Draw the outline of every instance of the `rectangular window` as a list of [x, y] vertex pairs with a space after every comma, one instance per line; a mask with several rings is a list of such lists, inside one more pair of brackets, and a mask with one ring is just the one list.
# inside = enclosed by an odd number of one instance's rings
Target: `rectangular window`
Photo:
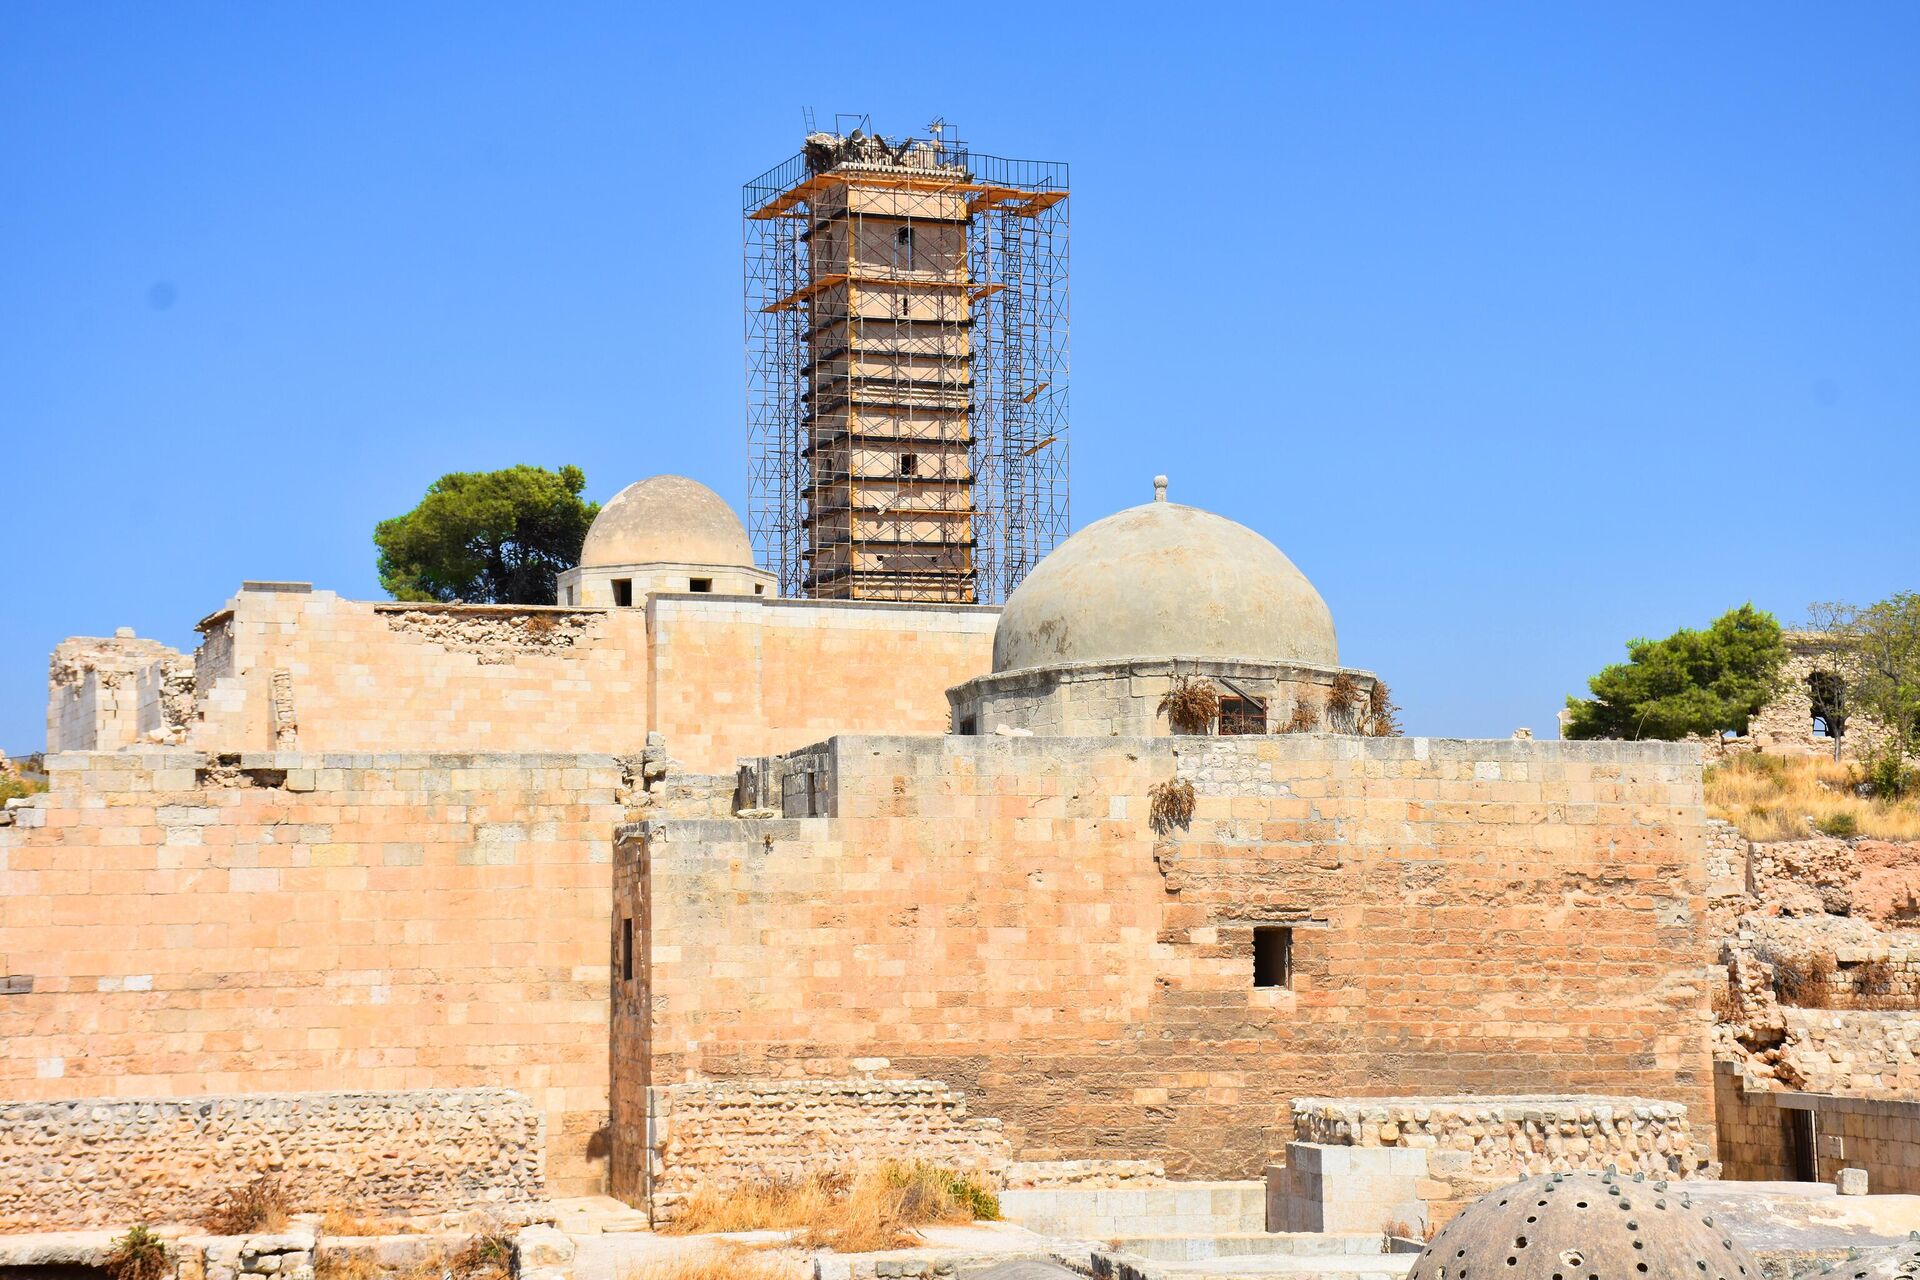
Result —
[[912, 477], [918, 475], [918, 461], [917, 454], [911, 453], [902, 453], [899, 458], [899, 473], [901, 477]]
[[633, 599], [632, 584], [631, 579], [616, 579], [611, 581], [614, 602], [617, 607], [631, 607]]
[[975, 717], [969, 716], [960, 720], [958, 732], [964, 736], [973, 736], [977, 734], [977, 721]]
[[710, 578], [691, 578], [689, 582], [689, 591], [696, 593], [711, 593], [714, 581]]
[[634, 976], [633, 933], [633, 923], [631, 918], [623, 918], [621, 924], [621, 972], [623, 981], [631, 981]]
[[1291, 952], [1292, 931], [1289, 927], [1271, 926], [1256, 926], [1253, 931], [1253, 952], [1254, 986], [1258, 988], [1287, 988], [1291, 986], [1292, 957]]
[[1229, 696], [1221, 698], [1219, 710], [1219, 726], [1218, 731], [1220, 735], [1259, 735], [1267, 733], [1267, 711], [1265, 703], [1256, 699]]

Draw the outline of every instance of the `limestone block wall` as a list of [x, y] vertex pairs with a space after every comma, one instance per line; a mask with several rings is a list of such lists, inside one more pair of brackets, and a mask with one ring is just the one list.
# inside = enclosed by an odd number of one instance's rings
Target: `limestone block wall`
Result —
[[655, 728], [663, 732], [673, 754], [695, 772], [731, 772], [738, 760], [793, 750], [837, 733], [945, 733], [948, 727], [947, 688], [990, 669], [996, 607], [658, 595], [647, 607], [654, 642], [651, 698], [655, 709]]
[[506, 1090], [476, 1089], [356, 1093], [253, 1094], [235, 1096], [0, 1102], [0, 1230], [39, 1231], [200, 1220], [222, 1196], [264, 1174], [277, 1175], [295, 1211], [346, 1205], [370, 1213], [428, 1213], [540, 1199], [544, 1191], [543, 1116], [525, 1095]]
[[49, 664], [48, 747], [50, 751], [101, 750], [182, 741], [187, 730], [193, 702], [191, 662], [187, 657], [158, 641], [135, 637], [129, 628], [112, 637], [73, 637], [56, 647]]
[[330, 592], [242, 591], [199, 627], [207, 639], [196, 656], [197, 716], [190, 744], [213, 753], [294, 749], [345, 752], [419, 750], [640, 752], [648, 725], [648, 640], [643, 612], [523, 607], [402, 605], [344, 600]]
[[[894, 1071], [961, 1089], [975, 1114], [1001, 1119], [1018, 1160], [1157, 1158], [1172, 1177], [1254, 1178], [1293, 1136], [1293, 1097], [1367, 1093], [1618, 1093], [1685, 1103], [1696, 1125], [1711, 1125], [1703, 818], [1697, 751], [1673, 744], [1448, 741], [1295, 735], [1257, 738], [833, 738], [830, 797], [820, 817], [647, 824], [624, 832], [619, 914], [634, 920], [645, 999], [617, 1006], [616, 1114], [634, 1116], [626, 1082], [846, 1075], [854, 1058], [886, 1057]], [[1149, 788], [1179, 775], [1195, 785], [1196, 813], [1186, 826], [1157, 832], [1148, 821]], [[1284, 985], [1254, 986], [1255, 928], [1289, 929], [1291, 970]]]
[[550, 1183], [556, 1194], [583, 1194], [601, 1187], [606, 1142], [608, 977], [605, 933], [612, 894], [608, 834], [620, 820], [619, 769], [609, 756], [265, 754], [221, 761], [189, 750], [50, 756], [51, 787], [0, 829], [0, 971], [12, 976], [0, 998], [0, 1096], [20, 1101], [496, 1087], [523, 1091], [546, 1121]]
[[1792, 1180], [1807, 1172], [1803, 1143], [1811, 1142], [1814, 1181], [1831, 1182], [1841, 1168], [1866, 1169], [1872, 1193], [1920, 1194], [1920, 1098], [1844, 1097], [1822, 1094], [1764, 1090], [1729, 1064], [1717, 1064], [1716, 1087], [1720, 1117], [1719, 1152], [1727, 1179]]
[[701, 1082], [656, 1086], [652, 1091], [651, 1209], [656, 1222], [670, 1221], [693, 1193], [703, 1188], [720, 1190], [760, 1180], [789, 1181], [836, 1167], [849, 1170], [881, 1160], [925, 1159], [949, 1168], [978, 1173], [997, 1186], [1011, 1158], [999, 1122], [969, 1115], [965, 1096], [938, 1081], [866, 1077]]

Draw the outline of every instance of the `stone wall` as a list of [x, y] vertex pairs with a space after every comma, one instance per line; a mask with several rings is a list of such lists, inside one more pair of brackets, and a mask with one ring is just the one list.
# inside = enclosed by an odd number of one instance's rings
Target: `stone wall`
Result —
[[[1159, 706], [1177, 676], [1206, 680], [1222, 698], [1254, 699], [1264, 705], [1264, 724], [1254, 733], [1282, 732], [1297, 708], [1303, 708], [1313, 729], [1352, 732], [1357, 724], [1356, 708], [1329, 711], [1328, 692], [1340, 672], [1333, 668], [1304, 665], [1189, 659], [1154, 659], [1120, 663], [1074, 663], [1055, 667], [978, 676], [947, 691], [955, 731], [991, 734], [1002, 725], [1054, 736], [1149, 736], [1169, 733], [1167, 718]], [[1354, 681], [1361, 708], [1376, 682], [1372, 673], [1355, 670], [1345, 673]]]
[[[1696, 751], [1669, 744], [1286, 737], [1200, 739], [834, 738], [826, 817], [638, 824], [620, 834], [616, 914], [636, 922], [635, 980], [616, 1000], [616, 1149], [645, 1122], [632, 1082], [849, 1075], [853, 1059], [883, 1056], [898, 1073], [944, 1081], [964, 1093], [976, 1114], [1002, 1119], [1018, 1160], [1156, 1157], [1175, 1178], [1254, 1178], [1291, 1137], [1293, 1097], [1373, 1091], [1619, 1093], [1687, 1103], [1696, 1124], [1710, 1124], [1702, 804]], [[1197, 807], [1187, 825], [1157, 832], [1148, 821], [1149, 789], [1177, 776], [1193, 782]], [[1292, 960], [1285, 985], [1254, 986], [1255, 929], [1289, 929]], [[615, 1167], [616, 1194], [643, 1195], [637, 1170]]]
[[[1788, 632], [1784, 637], [1789, 654], [1780, 674], [1780, 688], [1773, 698], [1752, 718], [1747, 737], [1753, 749], [1770, 754], [1834, 754], [1832, 737], [1814, 733], [1813, 703], [1810, 681], [1816, 673], [1832, 673], [1845, 680], [1850, 668], [1813, 633]], [[1846, 719], [1841, 745], [1842, 759], [1868, 759], [1886, 737], [1883, 725], [1856, 711]]]
[[[1920, 1099], [1843, 1097], [1824, 1094], [1766, 1090], [1761, 1082], [1742, 1075], [1735, 1066], [1717, 1063], [1716, 1091], [1719, 1114], [1719, 1152], [1726, 1178], [1748, 1180], [1792, 1180], [1812, 1171], [1814, 1181], [1830, 1183], [1841, 1168], [1866, 1169], [1872, 1193], [1920, 1194]], [[1808, 1171], [1802, 1145], [1811, 1141], [1813, 1168]]]
[[949, 1168], [981, 1174], [991, 1184], [1000, 1184], [1009, 1161], [1009, 1147], [997, 1121], [969, 1116], [964, 1096], [939, 1081], [863, 1078], [689, 1082], [653, 1088], [651, 1097], [653, 1148], [650, 1154], [651, 1209], [656, 1222], [670, 1221], [693, 1193], [703, 1189], [723, 1190], [755, 1181], [789, 1181], [836, 1168], [851, 1170], [877, 1161], [925, 1159]]
[[226, 1193], [267, 1174], [277, 1175], [295, 1211], [347, 1205], [359, 1212], [401, 1214], [437, 1212], [538, 1199], [544, 1194], [542, 1115], [526, 1096], [505, 1090], [477, 1089], [370, 1093], [321, 1093], [0, 1103], [0, 1230], [31, 1231], [198, 1221]]
[[112, 750], [135, 746], [183, 742], [193, 711], [192, 662], [181, 653], [155, 640], [136, 638], [130, 628], [123, 628], [113, 637], [74, 637], [60, 643], [49, 660], [48, 751]]
[[216, 753], [289, 749], [360, 752], [406, 750], [588, 751], [637, 756], [651, 733], [660, 734], [680, 767], [693, 774], [731, 774], [738, 759], [792, 749], [835, 731], [942, 732], [948, 721], [945, 687], [988, 669], [997, 609], [689, 595], [651, 597], [641, 609], [425, 605], [354, 602], [328, 592], [244, 591], [200, 625], [206, 639], [196, 657], [197, 710], [191, 745]]
[[545, 1117], [553, 1191], [579, 1195], [600, 1189], [605, 1151], [610, 860], [607, 837], [620, 820], [620, 770], [609, 756], [268, 754], [219, 759], [180, 750], [50, 756], [51, 791], [11, 810], [15, 825], [0, 828], [0, 972], [13, 976], [0, 996], [0, 1096], [21, 1100], [501, 1086], [522, 1090]]

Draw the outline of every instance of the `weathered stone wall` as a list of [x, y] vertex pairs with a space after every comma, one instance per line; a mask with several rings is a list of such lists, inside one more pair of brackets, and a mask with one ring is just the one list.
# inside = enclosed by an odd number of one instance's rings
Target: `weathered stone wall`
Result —
[[[1816, 672], [1831, 673], [1845, 680], [1849, 675], [1849, 663], [1829, 651], [1816, 634], [1789, 632], [1785, 637], [1789, 657], [1781, 670], [1779, 691], [1751, 720], [1747, 737], [1752, 749], [1771, 754], [1834, 754], [1833, 738], [1815, 733], [1811, 681]], [[1846, 720], [1841, 741], [1842, 759], [1867, 759], [1886, 737], [1884, 726], [1856, 710]]]
[[11, 812], [16, 822], [0, 831], [0, 972], [14, 977], [0, 996], [0, 1096], [23, 1100], [502, 1086], [524, 1091], [547, 1120], [551, 1184], [557, 1194], [583, 1194], [600, 1188], [607, 1103], [607, 922], [612, 894], [608, 835], [621, 819], [619, 767], [607, 756], [269, 754], [222, 761], [184, 750], [51, 756], [52, 791]]
[[53, 1230], [199, 1220], [220, 1198], [265, 1174], [277, 1175], [293, 1210], [321, 1210], [340, 1203], [368, 1213], [426, 1213], [537, 1199], [544, 1195], [542, 1115], [526, 1096], [504, 1089], [362, 1093], [253, 1094], [240, 1096], [0, 1102], [0, 1230]]
[[[1865, 1169], [1873, 1193], [1920, 1194], [1920, 1099], [1844, 1097], [1823, 1094], [1767, 1090], [1728, 1063], [1717, 1064], [1715, 1084], [1720, 1119], [1719, 1152], [1727, 1179], [1791, 1181], [1806, 1171], [1796, 1167], [1796, 1146], [1811, 1137], [1815, 1180], [1830, 1183], [1841, 1168]], [[1811, 1112], [1811, 1127], [1802, 1119]]]
[[[1047, 735], [1100, 737], [1168, 734], [1168, 721], [1160, 706], [1176, 675], [1210, 681], [1222, 698], [1255, 698], [1264, 704], [1266, 725], [1258, 732], [1282, 732], [1297, 706], [1305, 708], [1315, 730], [1353, 732], [1359, 707], [1329, 709], [1328, 693], [1339, 672], [1331, 668], [1302, 665], [1187, 659], [1158, 659], [1121, 663], [1078, 663], [1049, 668], [982, 676], [948, 690], [956, 732], [971, 724], [975, 733], [990, 734], [1003, 725]], [[1376, 680], [1371, 672], [1349, 671], [1362, 707]]]
[[[1254, 1177], [1291, 1137], [1293, 1097], [1382, 1091], [1622, 1093], [1687, 1103], [1696, 1125], [1710, 1125], [1702, 802], [1696, 751], [1668, 744], [1295, 737], [1096, 739], [964, 737], [833, 739], [829, 817], [648, 824], [623, 831], [618, 914], [636, 921], [636, 998], [616, 1006], [617, 1094], [644, 1054], [653, 1081], [848, 1075], [853, 1058], [887, 1057], [895, 1071], [961, 1088], [977, 1114], [1001, 1119], [1019, 1160], [1158, 1157], [1173, 1177]], [[1194, 783], [1197, 810], [1186, 827], [1157, 833], [1148, 822], [1149, 789], [1178, 775]], [[1291, 928], [1291, 985], [1253, 986], [1254, 928]], [[639, 1180], [616, 1169], [616, 1192], [640, 1195]], [[641, 1118], [615, 1100], [623, 1136]]]
[[860, 1078], [704, 1082], [657, 1086], [652, 1091], [651, 1209], [656, 1221], [670, 1221], [692, 1194], [704, 1188], [720, 1190], [760, 1180], [789, 1181], [836, 1167], [849, 1170], [877, 1161], [924, 1159], [952, 1169], [978, 1173], [997, 1186], [1010, 1160], [1008, 1144], [998, 1121], [969, 1116], [964, 1096], [939, 1081]]
[[191, 660], [158, 641], [135, 637], [129, 628], [111, 637], [73, 637], [58, 644], [49, 662], [48, 745], [49, 751], [112, 750], [133, 746], [183, 742], [191, 717], [193, 701]]
[[836, 731], [943, 732], [948, 724], [945, 688], [989, 668], [996, 609], [687, 595], [652, 597], [642, 609], [411, 605], [346, 601], [329, 592], [243, 591], [200, 626], [207, 638], [197, 657], [197, 716], [191, 745], [216, 753], [289, 749], [333, 751], [462, 750], [641, 752], [650, 732], [662, 735], [674, 759], [690, 774], [731, 774], [738, 759], [791, 749]]
[[1607, 1167], [1659, 1176], [1690, 1176], [1712, 1157], [1696, 1149], [1685, 1105], [1645, 1097], [1522, 1096], [1465, 1098], [1306, 1098], [1294, 1100], [1292, 1111], [1296, 1140], [1338, 1146], [1424, 1148], [1430, 1156], [1456, 1156], [1446, 1167], [1476, 1177], [1513, 1181], [1544, 1172]]

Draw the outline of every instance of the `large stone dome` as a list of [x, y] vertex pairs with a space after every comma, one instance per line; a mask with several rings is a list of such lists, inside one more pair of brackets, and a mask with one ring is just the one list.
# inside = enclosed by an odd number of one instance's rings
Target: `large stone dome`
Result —
[[1759, 1264], [1726, 1230], [1707, 1199], [1693, 1200], [1684, 1182], [1648, 1181], [1612, 1174], [1571, 1172], [1536, 1177], [1492, 1192], [1465, 1209], [1440, 1231], [1415, 1261], [1407, 1280], [1657, 1280], [1761, 1280]]
[[677, 475], [663, 475], [641, 480], [624, 488], [601, 508], [585, 539], [580, 562], [582, 568], [656, 564], [752, 567], [755, 559], [746, 529], [731, 507], [715, 492], [696, 481]]
[[1259, 534], [1219, 515], [1158, 499], [1097, 521], [1067, 539], [1035, 567], [1007, 601], [994, 638], [994, 671], [1003, 672], [1071, 663], [1178, 657], [1338, 666], [1337, 642], [1331, 612], [1310, 582], [1280, 550]]

